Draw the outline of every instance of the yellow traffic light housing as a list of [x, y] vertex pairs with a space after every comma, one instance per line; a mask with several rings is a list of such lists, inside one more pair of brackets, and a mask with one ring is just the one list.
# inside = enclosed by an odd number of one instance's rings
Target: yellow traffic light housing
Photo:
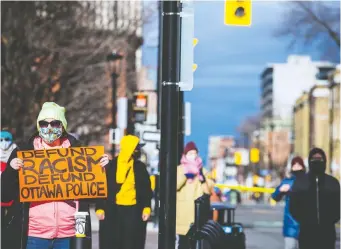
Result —
[[260, 154], [259, 149], [255, 148], [252, 148], [250, 151], [250, 161], [253, 163], [258, 163], [260, 159]]
[[[194, 38], [193, 41], [193, 48], [196, 46], [199, 40], [196, 38]], [[193, 64], [192, 68], [193, 72], [195, 72], [197, 68], [197, 64]]]
[[252, 4], [251, 0], [225, 0], [224, 17], [224, 23], [225, 25], [238, 26], [250, 26], [252, 21]]
[[239, 166], [242, 164], [242, 154], [239, 152], [235, 152], [234, 155], [235, 164]]

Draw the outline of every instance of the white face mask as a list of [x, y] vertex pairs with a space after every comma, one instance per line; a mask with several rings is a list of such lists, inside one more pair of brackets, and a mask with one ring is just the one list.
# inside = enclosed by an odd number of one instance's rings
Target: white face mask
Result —
[[191, 161], [195, 161], [195, 160], [197, 157], [197, 155], [193, 154], [188, 155], [186, 156], [187, 160]]
[[0, 142], [0, 146], [1, 150], [5, 151], [9, 149], [12, 144], [12, 141], [6, 141], [4, 140]]

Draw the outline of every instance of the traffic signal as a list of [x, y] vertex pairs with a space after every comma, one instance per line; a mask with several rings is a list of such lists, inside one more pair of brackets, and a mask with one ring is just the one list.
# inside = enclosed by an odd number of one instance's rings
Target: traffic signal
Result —
[[252, 148], [250, 151], [250, 161], [253, 163], [258, 163], [260, 159], [260, 154], [259, 149], [255, 148]]
[[239, 166], [242, 164], [242, 154], [239, 152], [235, 152], [234, 155], [235, 164]]
[[[194, 38], [193, 41], [193, 48], [196, 46], [199, 40], [196, 38]], [[193, 64], [192, 68], [193, 70], [193, 72], [195, 72], [197, 68], [197, 64]]]
[[251, 0], [225, 0], [224, 17], [224, 25], [241, 26], [250, 26], [252, 21], [252, 4]]
[[134, 94], [134, 98], [133, 107], [134, 116], [133, 118], [135, 123], [142, 123], [146, 121], [147, 120], [148, 102], [148, 94], [139, 92]]

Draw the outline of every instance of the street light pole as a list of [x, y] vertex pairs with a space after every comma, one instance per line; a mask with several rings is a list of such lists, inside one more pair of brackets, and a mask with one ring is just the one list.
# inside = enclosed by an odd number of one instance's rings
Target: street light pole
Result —
[[[117, 94], [116, 81], [119, 76], [117, 73], [113, 72], [112, 72], [111, 76], [112, 86], [112, 128], [114, 132], [117, 127], [116, 119], [117, 111]], [[114, 142], [112, 145], [111, 152], [113, 157], [115, 156], [116, 148], [116, 146]]]
[[273, 140], [275, 139], [273, 139], [274, 135], [274, 124], [272, 120], [270, 124], [271, 138], [271, 147], [270, 162], [270, 169], [272, 172], [273, 168], [273, 154], [274, 144]]
[[158, 249], [174, 249], [175, 245], [176, 203], [176, 193], [178, 145], [178, 134], [179, 92], [180, 70], [180, 9], [180, 2], [178, 1], [163, 1], [162, 6], [162, 29], [166, 32], [162, 32], [162, 79], [161, 134], [160, 169], [160, 197], [159, 232]]
[[[117, 127], [116, 117], [117, 111], [117, 86], [116, 88], [117, 82], [117, 78], [119, 77], [117, 65], [116, 63], [124, 57], [114, 51], [107, 56], [107, 61], [109, 64], [111, 72], [112, 90], [112, 128], [115, 135], [115, 130]], [[116, 152], [116, 146], [114, 142], [113, 141], [111, 150], [112, 156], [113, 157], [114, 157]]]

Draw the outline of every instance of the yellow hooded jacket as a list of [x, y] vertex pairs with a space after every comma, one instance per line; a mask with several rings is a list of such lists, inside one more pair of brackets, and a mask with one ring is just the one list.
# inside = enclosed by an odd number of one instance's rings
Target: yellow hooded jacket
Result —
[[[139, 142], [139, 137], [128, 135], [123, 137], [120, 143], [120, 152], [117, 159], [116, 184], [122, 184], [120, 190], [116, 195], [116, 204], [124, 206], [131, 206], [136, 205], [136, 195], [135, 180], [134, 169], [133, 164], [134, 166], [134, 160], [132, 157], [135, 150]], [[143, 213], [146, 214], [150, 214], [151, 212], [150, 208], [144, 208]], [[96, 214], [100, 214], [104, 212], [103, 210], [97, 210]]]

